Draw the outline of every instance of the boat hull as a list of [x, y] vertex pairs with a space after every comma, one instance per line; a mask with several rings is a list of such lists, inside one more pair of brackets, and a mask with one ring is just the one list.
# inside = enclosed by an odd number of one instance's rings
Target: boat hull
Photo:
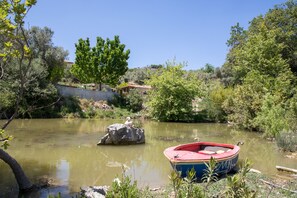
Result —
[[169, 160], [173, 169], [180, 172], [182, 177], [187, 177], [187, 172], [194, 168], [197, 178], [200, 179], [203, 177], [207, 169], [207, 165], [213, 157], [216, 161], [216, 165], [215, 172], [219, 175], [223, 175], [231, 171], [236, 165], [238, 161], [240, 148], [236, 145], [215, 143], [211, 142], [196, 142], [192, 143], [186, 144], [170, 147], [164, 150], [164, 154]]
[[[206, 164], [209, 162], [204, 161], [206, 162], [188, 162], [184, 163], [180, 162], [170, 162], [173, 169], [181, 173], [181, 177], [185, 177], [187, 176], [187, 172], [194, 168], [194, 169], [196, 173], [196, 178], [201, 179], [206, 172], [207, 168]], [[236, 155], [232, 157], [232, 158], [224, 160], [218, 161], [216, 166], [215, 173], [219, 174], [217, 175], [222, 175], [226, 174], [232, 170], [236, 165], [237, 164], [239, 155]]]

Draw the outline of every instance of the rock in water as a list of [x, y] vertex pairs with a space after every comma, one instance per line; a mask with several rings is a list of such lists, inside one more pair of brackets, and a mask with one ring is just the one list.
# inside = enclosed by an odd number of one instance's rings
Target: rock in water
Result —
[[116, 145], [127, 144], [125, 145], [134, 144], [140, 144], [145, 143], [145, 140], [144, 129], [132, 127], [127, 126], [123, 124], [113, 124], [109, 126], [108, 125], [106, 135], [103, 136], [99, 141], [97, 145]]
[[108, 186], [90, 186], [88, 187], [82, 187], [81, 190], [81, 196], [88, 198], [105, 198], [105, 196], [109, 188]]

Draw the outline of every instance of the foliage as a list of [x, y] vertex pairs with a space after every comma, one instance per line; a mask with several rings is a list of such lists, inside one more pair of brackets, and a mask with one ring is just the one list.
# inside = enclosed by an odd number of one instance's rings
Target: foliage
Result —
[[61, 48], [53, 45], [52, 40], [53, 32], [48, 28], [43, 28], [33, 27], [29, 30], [24, 30], [24, 41], [22, 41], [24, 45], [28, 43], [29, 54], [23, 57], [12, 57], [9, 63], [6, 64], [6, 69], [2, 79], [0, 79], [0, 84], [4, 86], [0, 88], [4, 93], [8, 93], [3, 97], [9, 98], [13, 96], [22, 96], [21, 98], [15, 97], [6, 108], [1, 108], [3, 118], [4, 117], [10, 117], [13, 113], [17, 102], [20, 108], [17, 113], [24, 117], [44, 117], [44, 115], [51, 115], [55, 113], [51, 106], [56, 103], [59, 99], [56, 89], [51, 82], [56, 82], [61, 77], [62, 73], [58, 71], [63, 71], [64, 67], [64, 60], [68, 53]]
[[54, 46], [52, 39], [54, 33], [50, 28], [46, 27], [42, 28], [38, 27], [31, 27], [27, 32], [30, 43], [29, 47], [34, 57], [40, 59], [39, 65], [40, 64], [46, 69], [47, 73], [46, 79], [50, 80], [50, 81], [55, 83], [57, 82], [63, 77], [64, 73], [64, 69], [65, 65], [64, 61], [68, 55], [68, 52], [66, 51], [61, 47]]
[[193, 112], [192, 102], [195, 98], [199, 91], [197, 85], [200, 83], [195, 82], [191, 75], [184, 79], [185, 72], [182, 70], [183, 64], [176, 65], [175, 63], [167, 63], [167, 67], [162, 70], [162, 75], [153, 75], [149, 81], [146, 82], [152, 86], [152, 90], [148, 94], [148, 101], [147, 105], [149, 108], [149, 112], [152, 117], [158, 120], [163, 121], [187, 121], [191, 120], [191, 116]]
[[231, 30], [230, 37], [227, 42], [227, 46], [231, 48], [233, 48], [237, 47], [246, 41], [247, 35], [247, 31], [242, 28], [238, 22], [237, 24], [231, 27]]
[[245, 30], [238, 24], [231, 28], [231, 36], [227, 43], [230, 48], [230, 50], [227, 56], [227, 60], [222, 69], [226, 75], [225, 77], [231, 77], [233, 80], [232, 85], [240, 83], [248, 72], [252, 70], [257, 70], [264, 74], [268, 74], [272, 76], [289, 68], [290, 68], [292, 72], [296, 74], [296, 41], [297, 43], [296, 34], [296, 18], [295, 14], [297, 7], [296, 1], [289, 1], [274, 8], [269, 10], [264, 16], [262, 15], [256, 17], [251, 21], [249, 29]]
[[180, 172], [173, 170], [172, 170], [170, 174], [169, 179], [171, 181], [175, 196], [176, 198], [178, 194], [178, 193], [180, 190], [182, 183], [181, 172]]
[[136, 198], [140, 197], [140, 191], [137, 187], [137, 183], [136, 181], [132, 182], [130, 177], [125, 175], [125, 172], [123, 171], [121, 179], [117, 178], [115, 178], [109, 190], [107, 191], [106, 198]]
[[3, 149], [7, 149], [7, 148], [9, 145], [9, 141], [13, 139], [13, 137], [9, 135], [5, 134], [5, 131], [1, 129], [0, 130], [0, 147], [5, 148]]
[[207, 114], [207, 119], [211, 121], [221, 122], [225, 122], [227, 119], [227, 115], [223, 108], [223, 104], [226, 99], [232, 94], [232, 89], [230, 88], [224, 88], [222, 84], [218, 81], [214, 81], [207, 89], [205, 96], [202, 101], [200, 105], [202, 106], [203, 110], [205, 110]]
[[282, 105], [276, 97], [269, 94], [267, 94], [264, 99], [263, 104], [259, 112], [254, 120], [254, 122], [255, 126], [259, 127], [260, 130], [264, 132], [265, 136], [271, 137], [275, 137], [285, 130], [288, 130], [288, 123], [286, 115], [286, 110]]
[[[31, 63], [33, 59], [32, 52], [30, 49], [29, 41], [24, 28], [24, 19], [29, 10], [36, 2], [36, 0], [25, 0], [27, 1], [16, 0], [12, 1], [2, 0], [0, 3], [0, 86], [6, 83], [10, 85], [4, 88], [7, 92], [12, 92], [16, 98], [14, 102], [14, 106], [11, 114], [5, 123], [1, 128], [1, 136], [3, 136], [3, 131], [18, 114], [20, 105], [24, 100], [24, 94], [26, 83], [28, 83], [26, 76], [31, 67]], [[14, 158], [13, 158], [1, 148], [1, 153], [0, 157], [12, 170], [17, 181], [20, 191], [25, 191], [29, 189], [33, 189], [33, 185], [25, 174], [22, 168]], [[17, 77], [14, 80], [8, 71], [12, 68], [10, 66], [11, 62], [17, 63]], [[5, 141], [10, 139], [8, 135], [8, 139], [5, 137], [1, 141], [1, 145], [5, 149], [8, 145], [7, 141]], [[8, 79], [13, 79], [12, 81], [8, 81]]]
[[146, 82], [145, 81], [150, 79], [151, 75], [152, 75], [157, 72], [162, 68], [162, 65], [159, 66], [159, 67], [151, 65], [152, 66], [149, 66], [141, 68], [136, 68], [128, 69], [125, 74], [121, 77], [120, 81], [123, 82], [133, 82], [142, 85]]
[[56, 195], [50, 195], [46, 198], [62, 198], [62, 196], [60, 192]]
[[[115, 36], [113, 41], [107, 38], [106, 41], [100, 37], [97, 37], [97, 42], [95, 47], [91, 47], [90, 44], [89, 38], [85, 39], [87, 40], [80, 39], [76, 45], [76, 54], [75, 63], [71, 69], [71, 73], [78, 78], [81, 82], [86, 83], [96, 83], [100, 85], [104, 83], [111, 85], [116, 85], [118, 82], [121, 75], [124, 75], [128, 68], [127, 65], [128, 65], [127, 61], [129, 57], [130, 50], [125, 50], [125, 45], [120, 43], [119, 36]], [[101, 85], [99, 88], [101, 89]]]
[[83, 112], [82, 113], [82, 109], [80, 105], [80, 101], [77, 98], [73, 97], [65, 97], [59, 102], [60, 108], [60, 110], [59, 111], [61, 115], [61, 117], [69, 117], [70, 114], [75, 115], [77, 115], [79, 117], [81, 117]]
[[215, 69], [216, 68], [212, 65], [208, 63], [203, 67], [205, 68], [202, 68], [202, 72], [203, 71], [206, 73], [214, 73]]
[[215, 158], [211, 157], [209, 163], [205, 163], [205, 164], [207, 168], [204, 173], [202, 179], [202, 181], [206, 183], [206, 187], [204, 188], [208, 189], [207, 188], [210, 184], [212, 182], [216, 182], [218, 179], [218, 174], [216, 173], [217, 167], [217, 162]]
[[260, 16], [253, 19], [248, 30], [244, 30], [238, 24], [231, 29], [231, 36], [227, 44], [231, 48], [227, 56], [227, 60], [222, 69], [222, 80], [226, 85], [234, 87], [234, 92], [224, 103], [223, 107], [225, 112], [227, 112], [229, 120], [244, 128], [263, 131], [266, 135], [274, 137], [284, 129], [292, 128], [293, 122], [290, 121], [290, 117], [295, 117], [296, 113], [288, 112], [289, 100], [297, 94], [295, 90], [296, 84], [297, 65], [296, 52], [297, 51], [296, 44], [297, 40], [296, 33], [296, 26], [297, 22], [296, 17], [293, 13], [297, 11], [297, 1], [289, 1], [270, 10], [264, 16]]
[[137, 112], [141, 110], [142, 108], [143, 101], [143, 97], [144, 97], [141, 92], [135, 89], [131, 89], [126, 97], [126, 101], [127, 105], [126, 104], [127, 109], [133, 112]]
[[190, 171], [187, 171], [187, 177], [183, 178], [180, 177], [180, 172], [178, 172], [173, 170], [170, 175], [169, 178], [172, 184], [174, 192], [175, 197], [178, 198], [200, 198], [205, 197], [204, 193], [201, 187], [195, 184], [196, 178], [196, 173], [193, 167]]
[[284, 132], [280, 133], [276, 136], [276, 140], [278, 147], [285, 151], [294, 152], [296, 152], [297, 150], [297, 132], [295, 131], [282, 131]]
[[0, 114], [0, 118], [7, 118], [8, 114], [7, 116], [6, 112], [13, 108], [16, 101], [15, 102], [16, 97], [14, 92], [11, 92], [10, 87], [11, 89], [11, 84], [7, 82], [0, 80]]
[[256, 117], [256, 114], [260, 109], [262, 105], [262, 98], [268, 90], [265, 87], [267, 82], [266, 79], [257, 72], [250, 72], [244, 81], [242, 85], [238, 85], [234, 90], [224, 102], [223, 107], [226, 112], [227, 112], [228, 116], [228, 120], [235, 123], [239, 126], [248, 129], [254, 129], [253, 119]]
[[245, 160], [244, 166], [241, 168], [239, 174], [235, 174], [234, 176], [228, 177], [227, 176], [227, 181], [226, 188], [223, 194], [227, 197], [234, 198], [243, 198], [241, 197], [250, 198], [254, 198], [256, 197], [256, 193], [252, 190], [247, 187], [246, 182], [246, 176], [247, 174], [250, 170], [251, 162], [247, 160]]

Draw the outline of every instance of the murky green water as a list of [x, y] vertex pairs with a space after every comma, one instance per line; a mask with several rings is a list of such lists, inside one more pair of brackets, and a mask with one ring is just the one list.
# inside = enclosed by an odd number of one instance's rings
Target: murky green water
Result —
[[[279, 165], [293, 168], [297, 168], [297, 160], [284, 157], [284, 154], [278, 150], [275, 144], [261, 139], [259, 135], [255, 133], [245, 132], [236, 132], [226, 125], [222, 124], [208, 124], [164, 123], [153, 122], [147, 121], [143, 123], [146, 137], [146, 144], [141, 145], [121, 146], [97, 146], [96, 144], [101, 136], [105, 134], [106, 127], [111, 124], [125, 122], [122, 120], [90, 120], [76, 119], [72, 120], [56, 119], [38, 119], [34, 120], [14, 120], [8, 129], [15, 138], [11, 143], [8, 151], [23, 167], [28, 176], [34, 181], [43, 176], [53, 179], [59, 186], [54, 188], [46, 189], [37, 196], [45, 196], [51, 193], [61, 192], [66, 194], [79, 191], [81, 186], [98, 185], [110, 185], [112, 181], [116, 176], [120, 176], [122, 171], [122, 165], [129, 167], [127, 173], [137, 180], [140, 186], [147, 186], [154, 187], [169, 184], [168, 175], [171, 169], [169, 162], [163, 155], [163, 150], [169, 146], [196, 141], [211, 141], [229, 143], [235, 143], [239, 141], [244, 141], [245, 145], [241, 146], [240, 159], [248, 158], [254, 163], [253, 168], [260, 170], [264, 173], [272, 175], [276, 174], [275, 166]], [[0, 161], [0, 197], [5, 196], [11, 196], [17, 187], [13, 174], [7, 165], [2, 161]]]

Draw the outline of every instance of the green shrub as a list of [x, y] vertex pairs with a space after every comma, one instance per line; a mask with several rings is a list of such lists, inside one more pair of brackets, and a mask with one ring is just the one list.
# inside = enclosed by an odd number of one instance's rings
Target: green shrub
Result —
[[80, 102], [77, 98], [73, 97], [63, 97], [60, 103], [61, 107], [60, 108], [60, 113], [62, 117], [69, 117], [69, 114], [73, 115], [74, 117], [78, 116], [79, 118], [82, 114], [82, 110], [80, 106]]
[[212, 86], [208, 92], [209, 92], [205, 98], [203, 100], [201, 106], [202, 104], [203, 108], [206, 112], [207, 119], [211, 121], [221, 122], [225, 122], [227, 118], [227, 115], [223, 108], [223, 104], [224, 102], [229, 96], [232, 92], [232, 89], [228, 88], [225, 88], [220, 84], [217, 83]]
[[238, 198], [246, 197], [247, 198], [255, 198], [256, 196], [256, 192], [248, 188], [246, 178], [247, 173], [250, 171], [251, 163], [250, 161], [246, 160], [245, 161], [245, 162], [239, 173], [231, 177], [227, 177], [227, 182], [225, 191], [223, 191], [223, 197]]
[[126, 98], [127, 108], [129, 110], [133, 112], [137, 112], [141, 110], [142, 109], [143, 99], [143, 95], [140, 93], [141, 92], [135, 89], [131, 89], [129, 93]]
[[290, 131], [288, 132], [283, 132], [276, 136], [276, 140], [278, 147], [285, 151], [288, 151], [293, 152], [297, 151], [297, 132]]
[[173, 188], [175, 197], [178, 198], [201, 198], [205, 197], [205, 196], [204, 192], [200, 186], [195, 183], [196, 181], [196, 173], [193, 167], [191, 170], [187, 172], [187, 177], [185, 178], [181, 178], [180, 172], [174, 171], [175, 170], [172, 171], [170, 176], [169, 177], [170, 180]]
[[154, 75], [151, 78], [147, 83], [153, 87], [148, 93], [148, 100], [147, 104], [149, 113], [151, 117], [157, 120], [162, 121], [192, 121], [193, 107], [192, 103], [195, 98], [200, 92], [199, 86], [200, 82], [193, 78], [193, 76], [189, 76], [185, 78], [185, 71], [181, 68], [185, 65], [181, 64], [177, 64], [173, 62], [168, 62], [166, 68], [162, 70], [162, 73]]
[[204, 173], [202, 179], [202, 181], [206, 183], [206, 187], [204, 188], [208, 189], [207, 188], [211, 183], [212, 182], [216, 182], [218, 179], [218, 174], [216, 172], [217, 166], [217, 162], [215, 158], [211, 157], [210, 161], [208, 162], [210, 163], [205, 163], [205, 164], [207, 168]]
[[262, 132], [263, 131], [265, 136], [271, 137], [275, 137], [279, 134], [284, 130], [287, 130], [289, 126], [286, 117], [286, 111], [282, 106], [282, 105], [278, 103], [278, 99], [274, 96], [267, 94], [263, 102], [263, 104], [259, 112], [254, 120], [254, 124], [255, 128], [259, 128]]
[[125, 175], [124, 171], [121, 179], [117, 178], [116, 177], [112, 183], [111, 188], [107, 191], [106, 198], [139, 198], [140, 196], [140, 191], [137, 187], [137, 183], [136, 181], [132, 182], [130, 177]]

